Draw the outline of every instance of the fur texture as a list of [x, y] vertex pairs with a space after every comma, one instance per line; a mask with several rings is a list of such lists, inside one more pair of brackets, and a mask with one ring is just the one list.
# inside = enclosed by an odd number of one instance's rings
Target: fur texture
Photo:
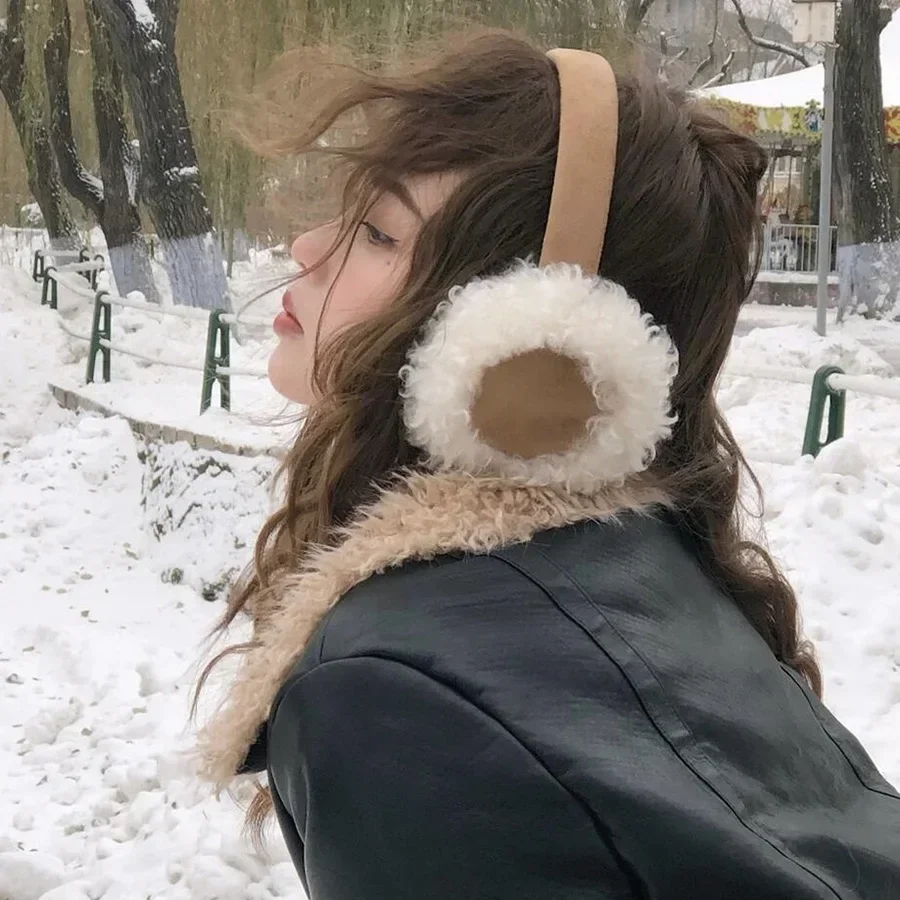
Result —
[[245, 654], [237, 677], [222, 708], [201, 733], [199, 763], [202, 774], [222, 788], [231, 780], [268, 715], [277, 690], [324, 616], [349, 589], [377, 573], [411, 560], [429, 559], [454, 550], [482, 554], [505, 545], [527, 541], [540, 531], [588, 520], [609, 519], [626, 510], [639, 510], [667, 502], [661, 492], [643, 481], [606, 489], [590, 495], [567, 493], [559, 489], [517, 485], [501, 479], [457, 474], [410, 474], [385, 493], [342, 532], [338, 545], [312, 551], [297, 574], [283, 585], [278, 602], [256, 621], [257, 645]]
[[[670, 389], [677, 370], [677, 356], [670, 339], [619, 285], [596, 277], [586, 277], [578, 266], [561, 263], [542, 268], [521, 261], [505, 274], [456, 287], [428, 325], [402, 373], [405, 422], [411, 443], [427, 451], [434, 467], [501, 476], [528, 485], [557, 486], [576, 491], [592, 491], [599, 484], [615, 483], [648, 467], [658, 443], [669, 436], [674, 419], [670, 414]], [[485, 370], [507, 359], [538, 348], [548, 348], [581, 362], [585, 380], [597, 401], [599, 413], [588, 422], [588, 435], [567, 452], [541, 456], [530, 460], [504, 454], [482, 441], [472, 426], [470, 412]]]

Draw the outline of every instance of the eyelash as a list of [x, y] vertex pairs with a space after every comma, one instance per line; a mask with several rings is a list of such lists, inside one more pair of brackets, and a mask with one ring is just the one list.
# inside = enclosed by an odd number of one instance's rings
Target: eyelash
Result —
[[393, 247], [397, 244], [397, 240], [391, 237], [378, 229], [368, 221], [363, 221], [360, 225], [368, 231], [368, 241], [373, 245], [379, 247]]

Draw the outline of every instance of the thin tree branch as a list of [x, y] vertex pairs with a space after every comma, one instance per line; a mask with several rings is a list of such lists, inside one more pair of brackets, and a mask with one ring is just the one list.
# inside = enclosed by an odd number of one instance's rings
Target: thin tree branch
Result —
[[786, 44], [754, 35], [750, 28], [739, 0], [731, 0], [737, 14], [739, 26], [749, 41], [759, 47], [786, 55], [800, 63], [805, 67], [809, 67], [811, 64], [802, 53]]
[[712, 35], [707, 45], [708, 49], [708, 55], [697, 67], [687, 82], [691, 87], [700, 74], [715, 63], [715, 51], [714, 47], [718, 34], [720, 0], [714, 0], [714, 17]]
[[51, 29], [44, 46], [44, 63], [50, 104], [50, 138], [58, 163], [63, 184], [72, 196], [89, 209], [98, 219], [102, 218], [102, 211], [104, 195], [102, 182], [87, 171], [80, 161], [72, 127], [70, 100], [68, 82], [68, 68], [71, 50], [71, 29], [67, 0], [50, 0], [51, 20]]
[[726, 77], [735, 57], [735, 52], [733, 49], [726, 58], [719, 72], [700, 87], [701, 90], [713, 87], [721, 83]]
[[709, 41], [708, 44], [709, 51], [707, 56], [700, 62], [688, 80], [688, 86], [692, 86], [701, 73], [702, 73], [715, 63], [715, 56], [712, 47], [713, 41]]

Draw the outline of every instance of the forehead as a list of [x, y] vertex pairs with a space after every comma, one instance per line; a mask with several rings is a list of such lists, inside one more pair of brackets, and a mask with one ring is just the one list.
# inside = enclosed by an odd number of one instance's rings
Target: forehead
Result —
[[406, 180], [406, 185], [413, 199], [424, 218], [428, 218], [438, 211], [461, 183], [463, 177], [458, 173], [436, 173], [431, 175], [417, 176]]
[[457, 173], [437, 173], [405, 177], [401, 181], [416, 209], [412, 211], [395, 193], [387, 192], [380, 197], [378, 204], [383, 210], [412, 221], [427, 220], [440, 209], [462, 180], [462, 176]]

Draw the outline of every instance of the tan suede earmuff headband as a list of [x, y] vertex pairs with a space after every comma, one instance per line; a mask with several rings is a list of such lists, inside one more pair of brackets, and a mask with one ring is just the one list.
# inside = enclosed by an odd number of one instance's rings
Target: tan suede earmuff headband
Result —
[[541, 267], [557, 262], [578, 264], [587, 276], [598, 272], [607, 225], [615, 170], [618, 130], [618, 100], [615, 76], [606, 58], [592, 52], [568, 49], [554, 49], [547, 54], [557, 67], [560, 84], [560, 116], [558, 154], [549, 213], [540, 262]]

